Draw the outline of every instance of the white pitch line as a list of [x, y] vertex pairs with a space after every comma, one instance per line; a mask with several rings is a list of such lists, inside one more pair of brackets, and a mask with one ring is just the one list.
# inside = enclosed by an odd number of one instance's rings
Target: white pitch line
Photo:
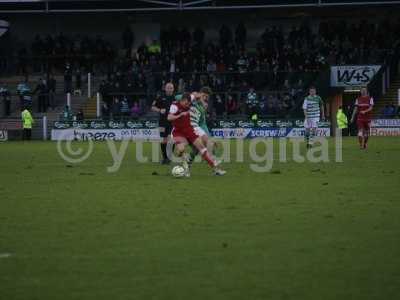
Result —
[[8, 258], [12, 256], [12, 254], [10, 253], [0, 253], [0, 259], [3, 258]]

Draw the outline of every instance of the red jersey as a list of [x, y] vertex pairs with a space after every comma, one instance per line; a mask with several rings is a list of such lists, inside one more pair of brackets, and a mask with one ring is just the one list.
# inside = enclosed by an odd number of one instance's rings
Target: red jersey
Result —
[[355, 104], [357, 106], [358, 110], [357, 116], [357, 120], [370, 120], [372, 115], [372, 111], [369, 112], [365, 114], [362, 114], [359, 112], [364, 111], [370, 108], [374, 105], [374, 101], [372, 97], [368, 96], [361, 96], [357, 98]]
[[[183, 131], [191, 127], [190, 119], [190, 115], [189, 113], [185, 116], [183, 116], [171, 122], [175, 130], [182, 131]], [[186, 108], [182, 106], [179, 102], [173, 102], [170, 107], [169, 113], [174, 115], [178, 115], [185, 111], [189, 112], [190, 107]]]

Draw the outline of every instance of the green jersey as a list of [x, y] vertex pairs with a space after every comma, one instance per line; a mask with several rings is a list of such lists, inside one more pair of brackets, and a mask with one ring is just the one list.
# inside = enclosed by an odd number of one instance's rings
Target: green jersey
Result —
[[321, 109], [323, 102], [320, 96], [316, 95], [314, 96], [310, 96], [310, 95], [305, 98], [303, 105], [303, 109], [306, 113], [307, 119], [320, 119]]
[[201, 102], [198, 101], [194, 101], [190, 109], [190, 121], [193, 128], [199, 127], [203, 129], [208, 135], [209, 133], [206, 121], [206, 111], [204, 107]]

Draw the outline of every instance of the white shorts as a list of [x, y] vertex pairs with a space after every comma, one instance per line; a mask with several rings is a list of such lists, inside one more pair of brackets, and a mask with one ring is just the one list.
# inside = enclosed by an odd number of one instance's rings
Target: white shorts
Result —
[[311, 128], [318, 128], [319, 120], [320, 122], [319, 118], [307, 118], [309, 119], [305, 119], [304, 124], [304, 128], [308, 129]]
[[205, 131], [201, 128], [199, 127], [195, 127], [194, 130], [195, 134], [199, 136], [200, 137], [204, 136], [205, 135], [206, 135]]

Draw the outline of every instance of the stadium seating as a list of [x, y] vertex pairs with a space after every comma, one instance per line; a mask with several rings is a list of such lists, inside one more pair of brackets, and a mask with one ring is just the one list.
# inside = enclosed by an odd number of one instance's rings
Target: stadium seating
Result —
[[[199, 28], [173, 28], [163, 29], [160, 33], [160, 41], [154, 41], [147, 44], [141, 43], [136, 49], [132, 49], [128, 31], [123, 34], [123, 49], [99, 36], [72, 35], [61, 33], [54, 37], [49, 35], [43, 37], [39, 32], [30, 45], [25, 45], [18, 50], [12, 72], [19, 74], [36, 74], [51, 73], [65, 75], [56, 81], [62, 85], [61, 89], [72, 91], [77, 83], [79, 73], [79, 91], [85, 87], [85, 79], [83, 75], [89, 72], [95, 75], [93, 90], [99, 90], [108, 106], [111, 115], [117, 116], [118, 108], [113, 108], [114, 99], [118, 98], [120, 102], [126, 98], [130, 108], [136, 101], [145, 117], [152, 102], [162, 90], [162, 86], [168, 81], [174, 82], [178, 93], [184, 90], [196, 90], [203, 85], [210, 85], [215, 93], [212, 103], [211, 116], [228, 118], [237, 115], [247, 115], [249, 111], [246, 101], [250, 88], [254, 88], [257, 96], [257, 113], [267, 116], [287, 116], [297, 111], [306, 86], [314, 82], [319, 72], [326, 70], [330, 65], [341, 64], [383, 63], [399, 40], [400, 24], [387, 21], [375, 23], [362, 20], [357, 23], [351, 23], [344, 20], [322, 21], [318, 24], [310, 25], [306, 21], [295, 26], [282, 22], [281, 26], [268, 26], [257, 39], [248, 40], [246, 26], [241, 23], [236, 26], [222, 26], [219, 31], [220, 37], [212, 41], [204, 36], [208, 33]], [[86, 117], [93, 117], [93, 98], [85, 106], [79, 96], [73, 111], [83, 108]], [[65, 105], [65, 101], [60, 101], [58, 112]]]

